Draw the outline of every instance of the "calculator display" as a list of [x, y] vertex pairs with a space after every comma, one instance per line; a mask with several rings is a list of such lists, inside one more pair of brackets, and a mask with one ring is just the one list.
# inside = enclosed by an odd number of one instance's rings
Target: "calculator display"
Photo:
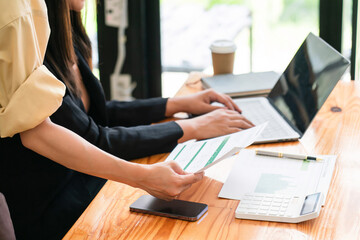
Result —
[[300, 215], [303, 215], [311, 213], [315, 211], [318, 204], [319, 199], [320, 197], [320, 193], [317, 193], [313, 194], [306, 196], [304, 202]]

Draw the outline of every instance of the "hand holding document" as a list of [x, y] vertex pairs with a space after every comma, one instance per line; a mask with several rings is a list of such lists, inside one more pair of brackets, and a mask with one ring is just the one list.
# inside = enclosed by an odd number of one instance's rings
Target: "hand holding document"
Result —
[[182, 169], [188, 172], [200, 172], [205, 170], [221, 161], [230, 157], [237, 153], [242, 149], [252, 144], [261, 133], [268, 123], [265, 123], [258, 126], [235, 133], [215, 138], [198, 141], [188, 141], [177, 145], [177, 147], [173, 150], [165, 161], [169, 161], [174, 160], [180, 165]]

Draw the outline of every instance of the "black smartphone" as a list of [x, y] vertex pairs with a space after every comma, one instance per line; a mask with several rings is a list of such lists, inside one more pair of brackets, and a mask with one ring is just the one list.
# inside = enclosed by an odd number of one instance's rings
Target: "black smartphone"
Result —
[[168, 201], [156, 198], [150, 195], [143, 195], [136, 200], [130, 207], [130, 211], [150, 214], [167, 217], [179, 219], [189, 221], [196, 221], [208, 210], [208, 206], [206, 204], [181, 200], [176, 200]]

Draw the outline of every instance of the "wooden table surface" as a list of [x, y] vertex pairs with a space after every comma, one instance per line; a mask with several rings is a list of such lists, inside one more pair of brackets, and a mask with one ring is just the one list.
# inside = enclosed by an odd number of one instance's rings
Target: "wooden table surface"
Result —
[[[353, 81], [349, 82], [340, 81], [324, 105], [321, 109], [300, 141], [294, 142], [257, 145], [257, 147], [303, 153], [322, 154], [334, 154], [338, 156], [326, 203], [318, 218], [297, 224], [241, 220], [234, 217], [236, 207], [239, 201], [223, 199], [216, 197], [224, 183], [206, 176], [201, 182], [194, 185], [180, 196], [180, 199], [205, 203], [209, 205], [209, 209], [205, 216], [196, 222], [190, 222], [162, 217], [130, 212], [129, 205], [146, 192], [112, 181], [108, 181], [93, 201], [63, 239], [187, 239], [349, 239], [360, 239], [360, 84]], [[187, 82], [176, 95], [183, 95], [199, 91], [202, 84], [198, 81], [200, 74], [191, 74]], [[161, 154], [136, 160], [136, 162], [147, 164], [165, 160], [168, 154]]]

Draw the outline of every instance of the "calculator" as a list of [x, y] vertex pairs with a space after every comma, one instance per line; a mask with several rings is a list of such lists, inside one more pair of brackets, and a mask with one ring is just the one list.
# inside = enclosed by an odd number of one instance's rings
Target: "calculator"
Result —
[[253, 193], [245, 194], [238, 206], [235, 212], [235, 218], [243, 219], [283, 222], [292, 223], [297, 223], [318, 217], [321, 209], [323, 199], [323, 194], [320, 192], [303, 196], [261, 193]]

